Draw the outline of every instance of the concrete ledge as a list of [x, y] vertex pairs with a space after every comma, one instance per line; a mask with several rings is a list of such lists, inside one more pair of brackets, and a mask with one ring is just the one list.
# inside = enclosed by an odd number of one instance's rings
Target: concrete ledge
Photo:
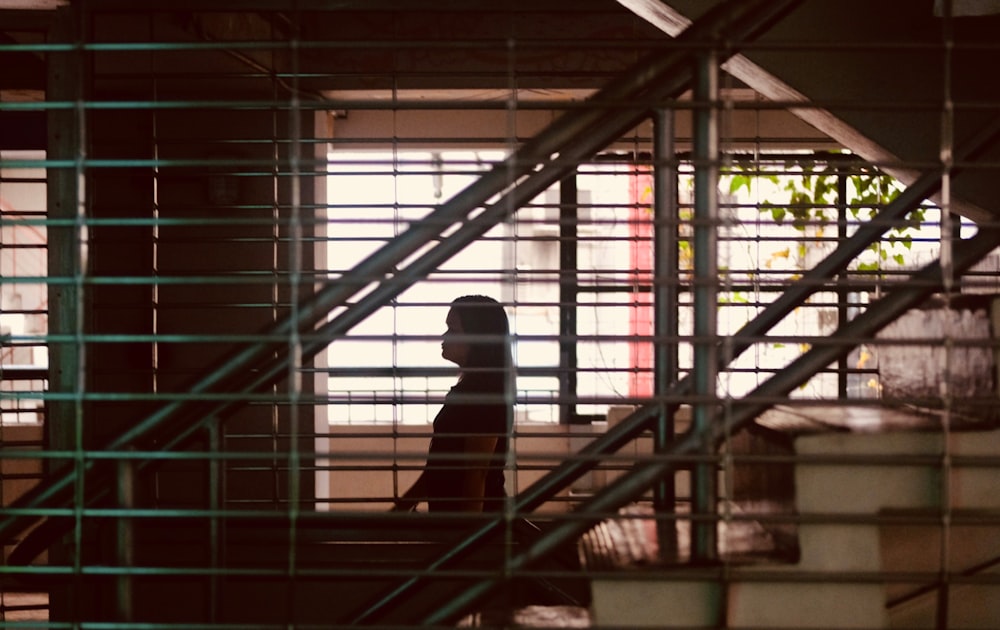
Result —
[[595, 627], [636, 628], [675, 628], [718, 627], [722, 610], [721, 593], [723, 586], [710, 581], [673, 581], [611, 578], [606, 580], [593, 580], [592, 585], [591, 619]]
[[883, 591], [880, 584], [859, 584], [812, 582], [735, 582], [729, 590], [729, 611], [726, 628], [819, 628], [860, 629], [884, 628], [887, 621]]
[[[1000, 493], [996, 492], [996, 474], [994, 458], [1000, 455], [1000, 430], [943, 434], [939, 432], [898, 432], [873, 434], [839, 433], [818, 434], [799, 437], [794, 444], [800, 461], [796, 468], [797, 507], [800, 513], [874, 514], [883, 509], [941, 508], [947, 491], [948, 509], [1000, 509]], [[946, 454], [949, 458], [947, 490], [944, 484], [943, 467]], [[927, 461], [904, 462], [907, 456], [927, 459]], [[834, 461], [839, 455], [845, 458], [843, 462]]]

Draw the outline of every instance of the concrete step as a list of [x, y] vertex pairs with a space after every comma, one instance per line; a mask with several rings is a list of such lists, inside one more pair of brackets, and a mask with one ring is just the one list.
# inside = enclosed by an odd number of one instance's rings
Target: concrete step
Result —
[[[826, 432], [799, 436], [794, 440], [797, 529], [800, 556], [797, 562], [755, 561], [724, 556], [718, 565], [697, 567], [665, 561], [631, 565], [592, 579], [592, 618], [595, 626], [627, 627], [826, 628], [935, 628], [939, 597], [935, 585], [943, 574], [949, 579], [946, 619], [951, 628], [1000, 628], [1000, 584], [997, 579], [1000, 550], [1000, 494], [995, 470], [1000, 457], [1000, 430], [946, 433], [938, 431]], [[632, 524], [632, 531], [651, 531]]]

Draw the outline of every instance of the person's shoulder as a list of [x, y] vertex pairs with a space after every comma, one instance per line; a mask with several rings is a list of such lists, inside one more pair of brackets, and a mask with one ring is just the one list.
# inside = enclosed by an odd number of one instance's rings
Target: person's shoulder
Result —
[[489, 372], [477, 373], [473, 372], [466, 375], [453, 387], [453, 391], [457, 390], [463, 392], [485, 392], [504, 391], [504, 380], [502, 375], [495, 372]]

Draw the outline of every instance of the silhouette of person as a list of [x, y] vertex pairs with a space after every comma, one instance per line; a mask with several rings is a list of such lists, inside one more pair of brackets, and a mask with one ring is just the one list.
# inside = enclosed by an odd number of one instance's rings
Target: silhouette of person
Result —
[[414, 510], [419, 502], [426, 501], [430, 512], [478, 512], [502, 510], [506, 495], [504, 475], [513, 410], [513, 371], [508, 320], [503, 306], [491, 298], [479, 295], [468, 295], [456, 299], [451, 303], [442, 340], [442, 357], [460, 367], [459, 380], [451, 389], [433, 423], [432, 437], [425, 465], [418, 479], [395, 503], [393, 511]]

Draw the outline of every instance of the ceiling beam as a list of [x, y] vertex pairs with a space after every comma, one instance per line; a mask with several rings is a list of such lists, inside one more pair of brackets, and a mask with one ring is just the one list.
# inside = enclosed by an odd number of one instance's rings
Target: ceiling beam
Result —
[[[767, 99], [778, 102], [801, 103], [810, 105], [802, 108], [789, 107], [790, 112], [863, 157], [867, 160], [880, 163], [888, 161], [899, 162], [897, 157], [838, 118], [827, 110], [811, 105], [808, 97], [796, 90], [741, 54], [736, 54], [722, 65], [723, 69], [737, 79], [743, 82]], [[622, 5], [671, 37], [675, 37], [690, 25], [692, 20], [662, 0], [616, 0]], [[914, 172], [908, 179], [912, 181], [917, 176]]]
[[[899, 157], [828, 110], [812, 103], [809, 97], [797, 90], [742, 54], [737, 54], [721, 65], [724, 70], [769, 100], [781, 103], [788, 103], [787, 111], [812, 126], [838, 143], [871, 163], [886, 165], [898, 165], [904, 163]], [[617, 0], [618, 3], [672, 38], [684, 31], [692, 23], [691, 19], [669, 4], [669, 0]], [[992, 215], [979, 206], [953, 198], [949, 201], [953, 211], [977, 221], [992, 219]], [[907, 185], [912, 184], [920, 174], [918, 170], [899, 166], [883, 166], [883, 170]], [[794, 107], [798, 103], [802, 103], [803, 107]]]

